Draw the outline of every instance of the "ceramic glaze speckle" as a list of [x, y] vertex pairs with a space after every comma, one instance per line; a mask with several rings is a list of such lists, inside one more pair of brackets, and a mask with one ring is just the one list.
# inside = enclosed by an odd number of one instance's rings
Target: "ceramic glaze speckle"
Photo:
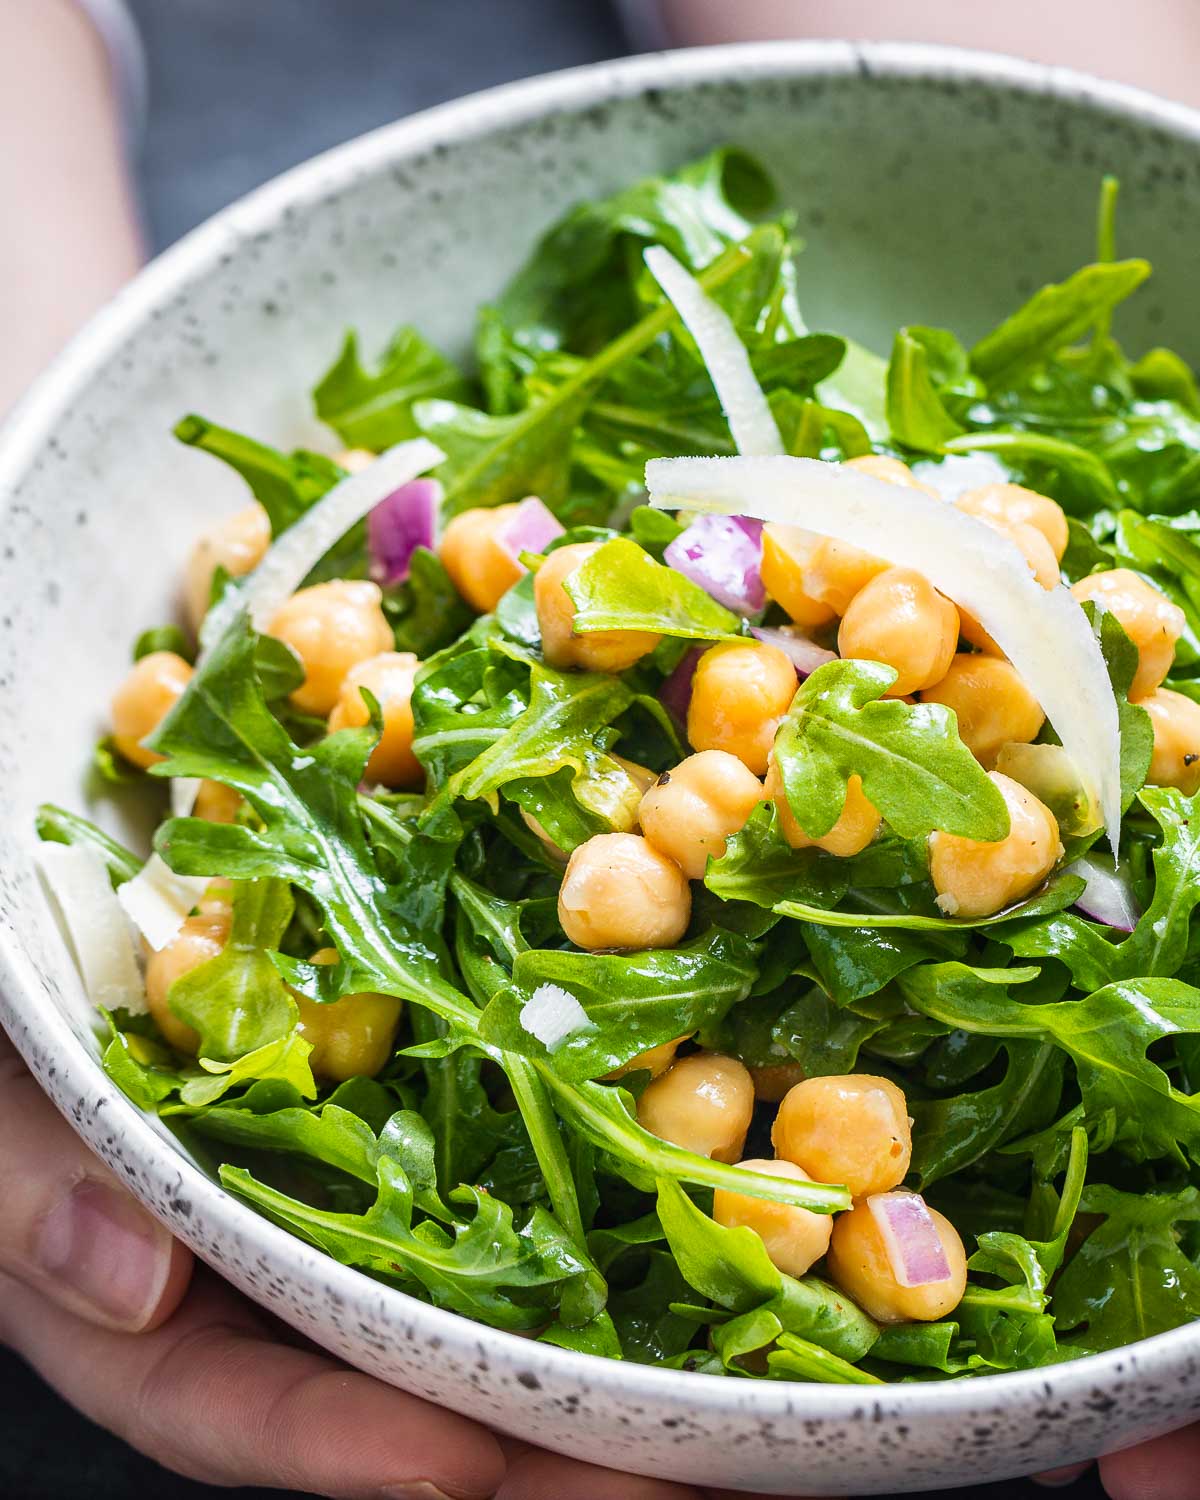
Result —
[[[82, 1136], [201, 1257], [268, 1309], [355, 1366], [519, 1435], [599, 1463], [688, 1480], [775, 1492], [866, 1493], [999, 1479], [1121, 1447], [1200, 1415], [1200, 1331], [1189, 1328], [1061, 1368], [937, 1386], [854, 1388], [726, 1380], [592, 1360], [483, 1328], [421, 1304], [330, 1261], [226, 1196], [108, 1082], [97, 1061], [88, 1012], [31, 868], [35, 803], [86, 804], [85, 769], [109, 691], [123, 673], [134, 633], [175, 613], [174, 582], [191, 536], [214, 514], [241, 503], [238, 482], [210, 459], [173, 443], [169, 429], [189, 409], [283, 445], [333, 446], [313, 421], [305, 393], [352, 325], [372, 350], [407, 318], [450, 351], [467, 351], [475, 306], [495, 292], [548, 221], [569, 204], [733, 140], [766, 159], [807, 243], [798, 284], [810, 325], [847, 331], [879, 347], [900, 320], [951, 325], [968, 337], [1089, 256], [1098, 175], [1121, 176], [1121, 248], [1152, 259], [1156, 278], [1120, 327], [1134, 348], [1164, 336], [1194, 362], [1200, 358], [1200, 303], [1192, 295], [1194, 248], [1200, 240], [1200, 117], [1126, 89], [998, 59], [926, 48], [799, 44], [687, 53], [588, 68], [487, 93], [382, 130], [290, 174], [224, 213], [159, 260], [86, 330], [8, 424], [0, 452], [0, 1016], [48, 1092]], [[133, 843], [137, 820], [109, 802], [91, 811]]]

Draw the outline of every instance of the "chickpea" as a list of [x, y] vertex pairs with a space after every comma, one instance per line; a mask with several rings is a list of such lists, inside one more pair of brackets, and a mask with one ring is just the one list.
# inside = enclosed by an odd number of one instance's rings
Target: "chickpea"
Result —
[[366, 765], [366, 779], [391, 788], [423, 786], [424, 772], [412, 749], [414, 727], [411, 700], [415, 676], [421, 664], [413, 653], [385, 651], [353, 666], [343, 680], [338, 699], [329, 717], [329, 732], [366, 725], [370, 714], [360, 691], [363, 687], [375, 697], [383, 716], [382, 734]]
[[765, 791], [776, 807], [780, 829], [791, 848], [817, 847], [842, 859], [859, 853], [873, 841], [881, 824], [880, 814], [863, 792], [861, 776], [853, 775], [847, 780], [845, 801], [838, 819], [828, 832], [816, 838], [809, 837], [801, 827], [790, 807], [776, 761], [772, 755], [765, 783]]
[[687, 879], [678, 865], [640, 836], [626, 832], [595, 835], [572, 853], [558, 894], [558, 918], [569, 940], [585, 950], [671, 947], [681, 939], [690, 920], [691, 894]]
[[1002, 658], [984, 654], [963, 653], [955, 656], [945, 676], [936, 685], [922, 692], [922, 700], [949, 707], [956, 714], [959, 736], [986, 769], [993, 769], [1001, 747], [1007, 743], [1028, 743], [1035, 739], [1046, 717], [1039, 704], [1010, 663]]
[[766, 772], [769, 753], [780, 721], [786, 713], [798, 688], [795, 667], [783, 651], [774, 646], [758, 643], [729, 642], [711, 647], [699, 658], [694, 675], [687, 719], [688, 740], [697, 751], [719, 750], [734, 755], [756, 777]]
[[219, 566], [233, 577], [243, 577], [258, 566], [271, 544], [271, 527], [266, 511], [259, 503], [255, 502], [203, 532], [195, 543], [186, 563], [183, 588], [186, 613], [193, 629], [198, 629], [209, 608], [213, 579]]
[[1074, 584], [1070, 592], [1080, 601], [1094, 600], [1112, 613], [1138, 650], [1138, 665], [1128, 694], [1133, 701], [1141, 700], [1158, 688], [1173, 665], [1176, 644], [1185, 627], [1184, 611], [1130, 569], [1114, 569], [1087, 576]]
[[683, 1058], [647, 1086], [638, 1102], [638, 1119], [644, 1130], [693, 1153], [727, 1163], [739, 1161], [753, 1112], [754, 1094], [749, 1072], [740, 1061], [720, 1054], [696, 1053]]
[[569, 544], [550, 553], [534, 575], [534, 596], [544, 655], [548, 663], [559, 668], [576, 667], [594, 671], [616, 673], [626, 670], [657, 646], [661, 636], [654, 633], [632, 630], [609, 630], [574, 633], [574, 605], [563, 582], [603, 544], [595, 542]]
[[756, 1101], [778, 1104], [796, 1084], [803, 1081], [805, 1076], [801, 1064], [792, 1061], [767, 1065], [749, 1068], [754, 1085]]
[[291, 696], [291, 701], [300, 711], [325, 717], [333, 710], [346, 675], [354, 666], [392, 648], [395, 638], [381, 607], [382, 594], [375, 582], [336, 580], [300, 590], [282, 605], [271, 622], [268, 632], [292, 647], [302, 662], [306, 675], [304, 683]]
[[[772, 1263], [786, 1275], [801, 1277], [828, 1251], [834, 1216], [718, 1188], [714, 1193], [712, 1216], [717, 1223], [727, 1227], [749, 1227], [758, 1235]], [[748, 1159], [739, 1164], [745, 1168], [768, 1175], [795, 1181], [811, 1181], [806, 1172], [791, 1162], [780, 1160]]]
[[173, 1014], [168, 1005], [169, 992], [176, 981], [222, 952], [228, 939], [232, 923], [232, 911], [230, 906], [213, 902], [207, 910], [187, 918], [175, 938], [163, 948], [152, 953], [146, 965], [145, 980], [148, 1008], [165, 1040], [180, 1051], [194, 1054], [199, 1046], [199, 1034]]
[[689, 879], [702, 879], [710, 857], [718, 859], [724, 854], [727, 838], [740, 829], [765, 794], [761, 782], [734, 756], [721, 750], [706, 750], [689, 757], [671, 770], [664, 772], [642, 798], [638, 817], [647, 840], [677, 862]]
[[917, 478], [909, 467], [900, 460], [886, 455], [869, 454], [846, 460], [843, 466], [868, 475], [873, 478], [902, 487], [918, 490], [935, 499], [939, 498], [938, 492]]
[[[315, 1077], [323, 1081], [340, 1083], [357, 1076], [374, 1077], [391, 1058], [396, 1033], [403, 1010], [403, 1001], [393, 996], [372, 992], [347, 995], [328, 1003], [316, 1002], [293, 990], [299, 1013], [298, 1030], [312, 1048], [308, 1061]], [[324, 948], [313, 954], [310, 962], [319, 965], [335, 964], [339, 956], [335, 948]]]
[[609, 1080], [617, 1080], [632, 1072], [649, 1071], [652, 1080], [657, 1078], [673, 1065], [678, 1048], [688, 1037], [682, 1036], [639, 1053], [628, 1061], [604, 1076]]
[[220, 782], [206, 779], [199, 784], [193, 809], [193, 816], [209, 822], [228, 824], [235, 822], [243, 800], [240, 793]]
[[1053, 814], [1037, 797], [1007, 776], [992, 770], [988, 775], [1002, 793], [1010, 815], [1010, 831], [1006, 838], [990, 843], [936, 831], [929, 839], [931, 877], [937, 893], [937, 903], [948, 915], [974, 919], [992, 914], [1029, 894], [1045, 879], [1062, 852], [1058, 826]]
[[151, 652], [139, 660], [114, 695], [111, 704], [111, 718], [114, 744], [122, 756], [135, 765], [144, 768], [163, 760], [163, 756], [144, 747], [141, 742], [154, 731], [173, 707], [189, 683], [194, 669], [181, 657], [169, 651]]
[[813, 550], [820, 540], [815, 534], [798, 527], [778, 524], [767, 524], [762, 533], [763, 546], [761, 576], [766, 590], [795, 623], [811, 629], [833, 620], [834, 612], [830, 605], [812, 596], [806, 585], [805, 572]]
[[501, 597], [517, 582], [525, 571], [523, 565], [495, 541], [495, 531], [515, 513], [520, 501], [498, 506], [474, 508], [461, 512], [446, 524], [439, 546], [439, 556], [458, 592], [479, 614], [493, 611]]
[[1158, 688], [1139, 704], [1151, 715], [1154, 739], [1153, 752], [1147, 780], [1148, 785], [1176, 787], [1190, 796], [1200, 790], [1200, 705], [1184, 695], [1168, 689]]
[[349, 474], [354, 475], [362, 472], [375, 462], [377, 454], [369, 449], [359, 447], [340, 451], [335, 456], [335, 462]]
[[912, 1287], [902, 1287], [893, 1271], [882, 1236], [868, 1203], [861, 1203], [835, 1219], [826, 1265], [832, 1280], [870, 1316], [883, 1324], [911, 1321], [934, 1321], [953, 1311], [963, 1297], [967, 1278], [966, 1255], [962, 1240], [951, 1223], [935, 1209], [929, 1210], [938, 1231], [951, 1273], [950, 1280]]
[[944, 677], [956, 650], [960, 628], [958, 611], [951, 601], [936, 591], [923, 576], [909, 569], [888, 568], [868, 583], [850, 603], [839, 629], [838, 644], [841, 657], [881, 662], [896, 669], [898, 675], [888, 694], [899, 697], [931, 686]]
[[844, 1185], [855, 1198], [892, 1189], [904, 1178], [911, 1160], [911, 1131], [905, 1094], [888, 1079], [865, 1074], [808, 1078], [791, 1089], [781, 1102], [771, 1133], [777, 1155], [800, 1166], [816, 1181]]
[[1040, 531], [1053, 550], [1056, 560], [1061, 560], [1069, 541], [1068, 521], [1061, 507], [1053, 499], [1021, 486], [1007, 483], [994, 483], [961, 494], [955, 502], [956, 506], [968, 514], [1009, 524], [1016, 523], [1029, 525]]

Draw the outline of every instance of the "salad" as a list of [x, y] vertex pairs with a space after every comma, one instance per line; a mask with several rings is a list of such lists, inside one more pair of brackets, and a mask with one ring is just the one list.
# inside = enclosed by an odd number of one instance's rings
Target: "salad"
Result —
[[1200, 393], [1188, 365], [1162, 347], [1131, 361], [1112, 335], [1112, 313], [1150, 271], [1114, 254], [1115, 183], [1103, 184], [1097, 261], [1038, 293], [969, 349], [948, 329], [902, 326], [887, 359], [805, 324], [791, 218], [766, 219], [771, 184], [751, 157], [729, 149], [568, 212], [479, 318], [473, 370], [461, 369], [405, 325], [372, 365], [352, 333], [313, 393], [337, 454], [289, 453], [188, 415], [175, 435], [239, 472], [254, 501], [195, 542], [182, 577], [186, 621], [145, 630], [95, 756], [99, 782], [137, 783], [160, 817], [148, 860], [61, 807], [39, 809], [42, 867], [103, 1029], [103, 1066], [239, 1198], [346, 1265], [460, 1315], [576, 1351], [734, 1378], [872, 1384], [1022, 1370], [1125, 1344], [1200, 1316], [1200, 817]]

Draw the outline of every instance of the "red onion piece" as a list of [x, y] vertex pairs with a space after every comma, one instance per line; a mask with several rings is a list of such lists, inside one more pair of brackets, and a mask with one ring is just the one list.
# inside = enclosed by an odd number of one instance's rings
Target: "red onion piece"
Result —
[[519, 503], [516, 509], [494, 530], [493, 539], [518, 564], [522, 553], [542, 553], [550, 542], [564, 533], [564, 528], [553, 514], [537, 496], [530, 496]]
[[917, 1194], [900, 1191], [869, 1196], [866, 1202], [883, 1240], [890, 1266], [898, 1284], [908, 1288], [941, 1283], [950, 1280], [952, 1273], [936, 1223], [922, 1197]]
[[692, 680], [698, 663], [706, 648], [701, 646], [695, 646], [688, 649], [673, 670], [664, 680], [659, 690], [658, 697], [679, 728], [685, 730], [692, 689]]
[[664, 562], [697, 584], [726, 608], [743, 615], [757, 614], [765, 607], [766, 595], [761, 575], [762, 543], [762, 523], [751, 518], [706, 513], [698, 517], [664, 550]]
[[837, 659], [836, 653], [819, 646], [808, 637], [794, 628], [751, 626], [751, 634], [762, 642], [776, 647], [789, 657], [802, 681], [827, 662]]
[[1097, 922], [1124, 932], [1132, 932], [1141, 914], [1128, 884], [1108, 862], [1093, 855], [1076, 860], [1067, 869], [1067, 873], [1081, 877], [1086, 882], [1084, 891], [1076, 903], [1077, 909]]
[[432, 479], [415, 479], [392, 492], [370, 511], [367, 520], [370, 573], [374, 580], [384, 586], [404, 582], [409, 576], [412, 555], [418, 546], [433, 549], [442, 495], [441, 483]]

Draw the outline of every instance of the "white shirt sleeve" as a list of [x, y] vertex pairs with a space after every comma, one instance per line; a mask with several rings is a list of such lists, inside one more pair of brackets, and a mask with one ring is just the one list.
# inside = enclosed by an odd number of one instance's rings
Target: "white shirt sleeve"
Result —
[[145, 54], [135, 22], [124, 0], [76, 0], [96, 28], [108, 51], [123, 110], [124, 119], [131, 135], [137, 137], [144, 126], [147, 100], [147, 74]]

